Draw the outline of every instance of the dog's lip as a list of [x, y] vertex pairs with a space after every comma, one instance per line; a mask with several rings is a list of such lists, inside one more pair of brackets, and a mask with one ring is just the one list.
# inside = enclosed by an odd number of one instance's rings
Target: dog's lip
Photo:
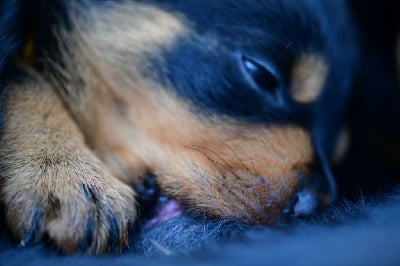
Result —
[[176, 200], [170, 198], [164, 195], [160, 195], [160, 196], [152, 213], [151, 219], [146, 222], [145, 227], [150, 227], [167, 221], [179, 216], [183, 214], [183, 209], [180, 203]]
[[144, 207], [145, 220], [145, 227], [148, 227], [163, 223], [175, 217], [179, 216], [183, 213], [183, 209], [181, 205], [177, 200], [170, 197], [163, 193], [157, 183], [157, 179], [155, 175], [151, 174], [147, 174], [146, 178], [144, 182], [135, 184], [135, 190], [138, 192], [140, 205]]

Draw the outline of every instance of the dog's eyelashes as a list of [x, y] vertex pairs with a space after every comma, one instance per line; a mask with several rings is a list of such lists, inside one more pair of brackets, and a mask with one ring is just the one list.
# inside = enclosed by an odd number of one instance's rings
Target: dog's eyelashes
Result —
[[247, 78], [253, 87], [255, 87], [263, 92], [271, 93], [275, 93], [279, 86], [279, 81], [273, 70], [268, 66], [253, 59], [251, 59], [245, 56], [242, 56], [242, 61], [243, 67], [246, 73]]

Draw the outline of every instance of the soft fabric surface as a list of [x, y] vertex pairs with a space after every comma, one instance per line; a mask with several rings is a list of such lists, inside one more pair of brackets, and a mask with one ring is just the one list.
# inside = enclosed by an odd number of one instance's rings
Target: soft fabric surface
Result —
[[241, 265], [245, 264], [260, 265], [400, 265], [400, 193], [395, 193], [378, 199], [361, 201], [355, 204], [343, 201], [305, 221], [297, 219], [286, 222], [276, 228], [248, 227], [222, 222], [200, 221], [185, 217], [178, 217], [162, 224], [144, 230], [137, 239], [132, 239], [132, 248], [122, 255], [114, 255], [91, 257], [83, 255], [69, 256], [60, 255], [47, 245], [39, 245], [32, 247], [19, 247], [3, 232], [0, 248], [0, 265], [47, 265], [188, 265]]

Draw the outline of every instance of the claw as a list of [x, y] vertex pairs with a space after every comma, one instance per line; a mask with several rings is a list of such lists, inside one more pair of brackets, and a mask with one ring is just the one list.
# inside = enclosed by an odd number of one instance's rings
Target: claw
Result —
[[36, 237], [38, 234], [39, 233], [42, 222], [43, 213], [41, 209], [39, 208], [35, 208], [32, 213], [32, 224], [28, 230], [23, 237], [20, 243], [20, 246], [23, 247], [32, 243], [36, 238]]
[[90, 215], [90, 217], [87, 222], [86, 228], [86, 232], [85, 236], [78, 246], [77, 249], [78, 252], [85, 252], [91, 245], [93, 241], [93, 239], [95, 228], [95, 222], [93, 218], [92, 219], [93, 215]]
[[107, 218], [109, 225], [109, 250], [112, 251], [116, 251], [119, 245], [120, 232], [120, 228], [118, 222], [118, 221], [114, 216], [110, 215], [108, 215]]

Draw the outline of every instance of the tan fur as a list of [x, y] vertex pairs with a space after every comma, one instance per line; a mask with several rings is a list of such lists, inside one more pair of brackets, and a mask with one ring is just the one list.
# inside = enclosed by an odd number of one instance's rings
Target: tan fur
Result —
[[[117, 25], [123, 29], [127, 26], [123, 22], [133, 25], [129, 20], [131, 16], [123, 12], [118, 15], [118, 23], [106, 23], [100, 22], [83, 31], [87, 25], [80, 25], [72, 45], [79, 46], [72, 51], [82, 51], [82, 54], [71, 54], [66, 50], [65, 60], [71, 60], [66, 74], [70, 83], [64, 84], [66, 91], [75, 90], [76, 78], [82, 83], [79, 98], [64, 98], [85, 135], [87, 143], [110, 168], [115, 176], [131, 183], [139, 182], [146, 171], [150, 171], [157, 175], [162, 189], [169, 195], [173, 195], [195, 211], [208, 213], [217, 217], [241, 218], [249, 222], [273, 223], [279, 216], [280, 212], [295, 190], [299, 181], [298, 172], [306, 172], [313, 159], [312, 143], [309, 134], [299, 127], [258, 126], [224, 117], [213, 117], [196, 114], [191, 105], [172, 93], [173, 89], [161, 88], [152, 80], [151, 71], [143, 60], [143, 55], [149, 52], [157, 53], [160, 43], [164, 43], [163, 49], [168, 49], [168, 45], [192, 33], [185, 25], [185, 21], [159, 10], [146, 7], [147, 11], [172, 19], [172, 23], [163, 23], [170, 32], [168, 38], [156, 31], [153, 37], [147, 36], [142, 46], [140, 36], [122, 36], [130, 41], [123, 44], [114, 45], [105, 41], [102, 32], [114, 33], [104, 26]], [[115, 10], [110, 13], [104, 13], [92, 21], [107, 21], [115, 15]], [[148, 23], [147, 28], [153, 28], [153, 20], [140, 22], [139, 28]], [[117, 37], [107, 36], [108, 41], [118, 39], [119, 31]], [[77, 65], [83, 68], [75, 70]], [[82, 106], [81, 110], [74, 106]], [[152, 15], [144, 16], [151, 19]]]
[[[8, 222], [14, 234], [22, 240], [32, 227], [39, 226], [34, 240], [40, 239], [44, 234], [48, 234], [53, 241], [66, 252], [75, 252], [79, 243], [88, 237], [94, 238], [89, 251], [95, 253], [103, 252], [107, 250], [109, 234], [109, 224], [107, 216], [112, 215], [116, 217], [120, 224], [120, 235], [117, 245], [121, 248], [128, 244], [128, 227], [133, 221], [135, 217], [134, 194], [132, 190], [113, 177], [105, 167], [86, 146], [81, 133], [50, 86], [42, 79], [33, 73], [27, 73], [28, 77], [24, 85], [10, 85], [6, 96], [5, 105], [6, 112], [3, 133], [0, 142], [0, 163], [2, 186], [1, 198], [5, 203]], [[86, 236], [86, 229], [89, 219], [93, 219], [94, 231], [92, 236]], [[91, 199], [84, 195], [84, 187], [93, 191], [95, 199]], [[37, 211], [44, 216], [40, 221], [35, 221], [32, 212]]]
[[[53, 240], [67, 252], [74, 251], [78, 241], [82, 239], [83, 230], [79, 227], [86, 224], [88, 210], [99, 212], [98, 224], [91, 252], [103, 251], [107, 242], [106, 229], [99, 225], [108, 211], [127, 223], [135, 217], [132, 198], [133, 191], [112, 178], [112, 175], [127, 183], [134, 184], [142, 181], [146, 171], [154, 173], [163, 192], [178, 199], [187, 207], [198, 213], [223, 218], [239, 218], [251, 223], [275, 223], [280, 216], [282, 210], [297, 188], [302, 175], [307, 175], [314, 158], [311, 136], [299, 126], [257, 125], [221, 116], [201, 115], [194, 106], [175, 95], [172, 89], [160, 87], [153, 79], [152, 70], [146, 63], [146, 54], [153, 54], [194, 33], [182, 17], [150, 6], [127, 3], [118, 8], [110, 4], [105, 10], [87, 10], [89, 18], [85, 17], [85, 23], [78, 19], [72, 33], [59, 31], [63, 65], [49, 62], [49, 68], [58, 73], [56, 78], [50, 70], [42, 74], [52, 82], [52, 89], [40, 82], [41, 89], [30, 86], [24, 90], [33, 90], [27, 94], [16, 93], [12, 96], [13, 102], [8, 109], [8, 120], [1, 144], [8, 148], [1, 150], [12, 172], [4, 172], [5, 182], [4, 195], [8, 208], [8, 220], [16, 235], [21, 237], [30, 222], [23, 223], [35, 204], [44, 207], [50, 213], [55, 209], [54, 218], [47, 218], [41, 232], [48, 232]], [[100, 196], [104, 193], [106, 200], [99, 206], [79, 196], [75, 186], [80, 183], [95, 186]], [[40, 165], [44, 159], [51, 162], [44, 172]], [[126, 234], [124, 230], [119, 244], [126, 245]], [[47, 199], [50, 195], [58, 200], [56, 205]], [[75, 207], [78, 219], [72, 222]], [[62, 104], [53, 92], [53, 88], [61, 98]]]
[[292, 79], [291, 94], [294, 100], [300, 103], [306, 104], [314, 102], [318, 98], [322, 91], [328, 72], [328, 66], [326, 62], [322, 56], [317, 54], [305, 54], [297, 60], [293, 67], [292, 72]]
[[[94, 23], [89, 25], [77, 21], [76, 30], [72, 35], [68, 33], [60, 33], [60, 39], [69, 41], [61, 44], [63, 49], [66, 68], [51, 64], [51, 68], [59, 69], [59, 74], [65, 77], [66, 82], [59, 84], [57, 78], [53, 79], [59, 92], [74, 118], [80, 127], [89, 145], [121, 180], [128, 182], [142, 177], [144, 173], [148, 171], [148, 167], [138, 154], [135, 154], [126, 142], [136, 143], [135, 131], [142, 126], [129, 114], [136, 111], [137, 102], [145, 101], [148, 85], [143, 82], [144, 71], [151, 80], [151, 69], [147, 69], [145, 58], [147, 53], [156, 52], [161, 48], [168, 48], [178, 37], [187, 34], [188, 30], [183, 21], [169, 13], [150, 6], [128, 3], [122, 6], [110, 4], [108, 12], [87, 12], [93, 16], [90, 20]], [[140, 115], [146, 116], [148, 114], [142, 113]], [[142, 31], [146, 32], [145, 37]]]
[[[181, 100], [167, 93], [160, 94], [163, 90], [158, 90], [147, 101], [143, 99], [135, 105], [135, 109], [131, 114], [140, 129], [134, 132], [136, 142], [129, 145], [135, 153], [140, 155], [153, 172], [159, 177], [159, 183], [166, 193], [172, 195], [184, 202], [189, 202], [189, 207], [199, 212], [206, 210], [209, 214], [219, 217], [241, 218], [249, 222], [273, 223], [296, 188], [299, 181], [296, 171], [306, 172], [313, 159], [310, 136], [299, 127], [258, 126], [225, 118], [209, 117], [193, 114]], [[147, 116], [141, 115], [142, 111]]]

